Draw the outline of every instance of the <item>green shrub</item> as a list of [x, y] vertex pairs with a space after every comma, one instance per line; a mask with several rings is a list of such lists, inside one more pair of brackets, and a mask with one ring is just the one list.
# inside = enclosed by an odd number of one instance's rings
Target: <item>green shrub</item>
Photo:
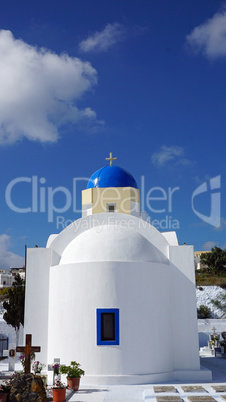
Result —
[[199, 305], [201, 306], [197, 309], [197, 314], [199, 319], [201, 319], [210, 318], [211, 316], [211, 309], [207, 306], [203, 305]]
[[69, 366], [62, 365], [60, 368], [60, 372], [67, 375], [67, 378], [76, 378], [80, 377], [86, 373], [80, 368], [80, 364], [75, 361], [71, 361], [71, 365]]

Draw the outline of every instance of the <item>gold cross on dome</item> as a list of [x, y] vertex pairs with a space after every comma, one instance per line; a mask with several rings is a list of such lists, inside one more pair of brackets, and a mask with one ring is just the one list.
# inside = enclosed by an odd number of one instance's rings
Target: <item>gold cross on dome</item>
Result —
[[112, 154], [112, 152], [110, 152], [110, 157], [109, 158], [105, 158], [105, 160], [109, 160], [110, 162], [110, 166], [112, 166], [112, 162], [113, 160], [117, 160], [117, 157], [113, 157]]

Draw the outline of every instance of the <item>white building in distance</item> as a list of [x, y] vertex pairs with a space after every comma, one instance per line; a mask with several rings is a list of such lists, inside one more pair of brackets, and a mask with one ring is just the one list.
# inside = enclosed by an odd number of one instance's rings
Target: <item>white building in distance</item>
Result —
[[16, 274], [19, 274], [23, 280], [24, 278], [25, 280], [25, 268], [23, 267], [21, 268], [10, 268], [9, 273], [5, 270], [0, 270], [0, 288], [10, 287], [12, 286], [15, 279]]
[[55, 358], [60, 358], [61, 363], [70, 364], [71, 360], [77, 360], [86, 373], [82, 381], [87, 384], [135, 384], [174, 381], [211, 381], [211, 372], [200, 369], [197, 320], [194, 265], [194, 254], [192, 246], [179, 246], [175, 232], [162, 233], [140, 218], [140, 197], [136, 182], [130, 173], [119, 167], [110, 165], [100, 169], [91, 176], [87, 188], [82, 194], [83, 216], [57, 235], [51, 235], [45, 248], [28, 249], [27, 262], [25, 321], [25, 333], [31, 333], [33, 337], [33, 344], [41, 346], [39, 360], [47, 365], [52, 363]]
[[211, 253], [211, 251], [195, 251], [194, 254], [194, 259], [195, 269], [199, 270], [205, 268], [207, 268], [206, 265], [202, 264], [201, 261], [201, 255], [204, 253]]

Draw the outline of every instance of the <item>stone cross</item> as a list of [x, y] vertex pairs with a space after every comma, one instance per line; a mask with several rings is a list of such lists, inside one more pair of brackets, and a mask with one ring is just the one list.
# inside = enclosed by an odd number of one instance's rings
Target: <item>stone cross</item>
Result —
[[105, 158], [105, 160], [109, 160], [110, 162], [110, 166], [112, 166], [112, 162], [113, 160], [117, 160], [117, 157], [112, 157], [112, 152], [110, 152], [110, 157], [109, 158]]
[[16, 351], [19, 352], [24, 352], [25, 354], [25, 373], [30, 373], [31, 369], [31, 352], [40, 352], [41, 350], [42, 349], [38, 346], [31, 346], [32, 336], [31, 334], [26, 334], [26, 343], [25, 347], [16, 347]]
[[213, 336], [217, 336], [218, 334], [214, 331], [216, 331], [216, 328], [214, 327], [212, 328], [213, 332]]
[[8, 371], [14, 371], [15, 369], [15, 353], [16, 345], [12, 343], [13, 344], [9, 344], [9, 350], [3, 350], [3, 356], [7, 356], [9, 359]]

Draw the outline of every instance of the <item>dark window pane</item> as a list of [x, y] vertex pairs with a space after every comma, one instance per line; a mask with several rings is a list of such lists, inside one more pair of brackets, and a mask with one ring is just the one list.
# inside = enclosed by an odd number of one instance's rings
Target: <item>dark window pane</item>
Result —
[[101, 316], [101, 340], [104, 341], [114, 341], [115, 339], [115, 313], [102, 313]]
[[115, 208], [115, 206], [113, 205], [109, 205], [108, 209], [109, 207], [109, 212], [114, 212]]

